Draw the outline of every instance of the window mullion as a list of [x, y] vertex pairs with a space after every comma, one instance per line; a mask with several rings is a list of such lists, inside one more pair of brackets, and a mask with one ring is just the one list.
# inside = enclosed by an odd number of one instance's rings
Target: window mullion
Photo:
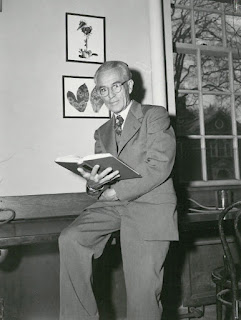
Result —
[[227, 42], [226, 27], [226, 21], [225, 12], [224, 7], [225, 9], [223, 2], [221, 5], [222, 13], [222, 17], [221, 22], [222, 20], [222, 27], [223, 43], [223, 47], [226, 48], [227, 48]]
[[203, 101], [203, 94], [202, 85], [201, 66], [201, 52], [199, 47], [197, 50], [197, 71], [198, 79], [199, 99], [199, 114], [200, 128], [201, 140], [201, 144], [202, 172], [202, 176], [204, 181], [207, 181], [207, 171], [206, 152], [205, 132], [204, 124], [204, 120]]
[[196, 46], [196, 35], [195, 26], [194, 11], [194, 5], [192, 1], [191, 2], [191, 12], [190, 10], [191, 18], [191, 31], [192, 45], [195, 46]]
[[[202, 91], [202, 87], [201, 66], [201, 54], [200, 49], [198, 46], [196, 51], [197, 57], [197, 68], [198, 80], [199, 100], [199, 119], [200, 123], [201, 145], [201, 156], [202, 162], [201, 160], [202, 166], [202, 177], [204, 181], [207, 181], [207, 172], [206, 151], [205, 135], [204, 122], [203, 104]], [[194, 5], [192, 0], [191, 2], [191, 31], [192, 43], [195, 48], [196, 46], [196, 32], [195, 28], [194, 9]]]
[[239, 160], [238, 144], [237, 131], [236, 119], [235, 106], [234, 84], [233, 64], [233, 57], [232, 52], [230, 49], [229, 56], [229, 79], [230, 83], [231, 99], [231, 113], [232, 127], [233, 141], [234, 161], [235, 177], [236, 179], [240, 179]]

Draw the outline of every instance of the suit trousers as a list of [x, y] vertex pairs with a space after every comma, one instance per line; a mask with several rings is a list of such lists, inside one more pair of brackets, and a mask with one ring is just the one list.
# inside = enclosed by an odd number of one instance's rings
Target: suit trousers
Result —
[[149, 241], [143, 240], [136, 226], [128, 214], [128, 205], [123, 206], [113, 206], [97, 208], [90, 208], [83, 211], [80, 215], [70, 226], [63, 230], [59, 238], [60, 262], [60, 320], [98, 320], [99, 316], [96, 302], [92, 288], [92, 259], [100, 257], [103, 252], [105, 246], [110, 237], [112, 232], [120, 230], [120, 239], [127, 298], [127, 320], [161, 320], [162, 308], [160, 297], [163, 280], [163, 266], [169, 247], [169, 241]]

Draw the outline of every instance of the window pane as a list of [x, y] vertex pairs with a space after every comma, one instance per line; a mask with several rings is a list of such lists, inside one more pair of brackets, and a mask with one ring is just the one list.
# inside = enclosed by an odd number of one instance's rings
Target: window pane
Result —
[[197, 89], [197, 68], [196, 57], [195, 55], [178, 53], [174, 53], [173, 55], [174, 61], [174, 80], [176, 88], [176, 90], [183, 89]]
[[177, 167], [178, 175], [180, 178], [182, 182], [196, 180], [202, 180], [201, 167], [201, 155], [200, 140], [197, 140], [184, 138], [180, 139], [180, 137], [177, 141]]
[[[234, 79], [234, 91], [236, 92], [240, 92], [241, 90], [241, 57], [240, 60], [233, 60]], [[241, 56], [241, 53], [240, 54]]]
[[203, 98], [204, 117], [205, 133], [207, 135], [232, 135], [231, 107], [231, 101], [230, 96], [218, 95], [204, 95]]
[[206, 146], [207, 166], [208, 180], [227, 180], [235, 178], [234, 169], [233, 147], [231, 139], [211, 139], [206, 141]]
[[199, 44], [203, 44], [213, 46], [222, 46], [222, 31], [221, 16], [218, 14], [207, 12], [196, 11], [195, 10], [194, 15], [196, 34], [196, 43]]
[[[224, 3], [225, 8], [224, 9], [226, 14], [229, 13], [230, 14], [234, 14], [234, 5], [233, 1], [230, 1], [230, 3]], [[227, 0], [226, 2], [228, 2]]]
[[240, 48], [241, 50], [241, 18], [237, 16], [231, 15], [226, 15], [226, 29], [227, 39], [227, 43], [229, 47]]
[[190, 10], [180, 9], [173, 7], [172, 10], [172, 32], [173, 42], [187, 43], [191, 43], [191, 34], [190, 15]]
[[216, 9], [216, 10], [220, 9], [220, 3], [216, 1], [206, 0], [194, 0], [193, 2], [195, 7], [202, 7], [206, 9], [208, 8], [209, 9]]
[[[238, 135], [241, 135], [241, 96], [236, 96], [235, 99], [235, 105], [236, 115], [237, 131]], [[241, 162], [241, 157], [240, 160]]]
[[228, 61], [227, 57], [220, 57], [214, 56], [202, 55], [201, 58], [202, 83], [202, 88], [211, 91], [215, 90], [220, 91], [225, 91], [229, 90], [229, 80]]
[[200, 134], [199, 114], [199, 110], [198, 95], [192, 94], [179, 94], [179, 95], [176, 99], [177, 112], [176, 131], [177, 135], [179, 136]]

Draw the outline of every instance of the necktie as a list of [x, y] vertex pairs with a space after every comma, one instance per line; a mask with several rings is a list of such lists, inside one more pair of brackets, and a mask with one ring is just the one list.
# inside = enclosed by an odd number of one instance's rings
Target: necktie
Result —
[[115, 131], [118, 136], [120, 136], [122, 132], [122, 125], [124, 121], [124, 119], [119, 115], [118, 115], [115, 120]]

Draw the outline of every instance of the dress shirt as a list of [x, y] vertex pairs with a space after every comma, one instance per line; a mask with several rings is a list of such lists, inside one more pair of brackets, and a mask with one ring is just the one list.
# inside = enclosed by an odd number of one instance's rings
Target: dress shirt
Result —
[[116, 114], [114, 114], [115, 118], [119, 115], [123, 118], [124, 122], [123, 120], [122, 129], [123, 130], [126, 118], [127, 118], [127, 115], [132, 104], [132, 100], [131, 100], [127, 107], [122, 111], [120, 113]]

